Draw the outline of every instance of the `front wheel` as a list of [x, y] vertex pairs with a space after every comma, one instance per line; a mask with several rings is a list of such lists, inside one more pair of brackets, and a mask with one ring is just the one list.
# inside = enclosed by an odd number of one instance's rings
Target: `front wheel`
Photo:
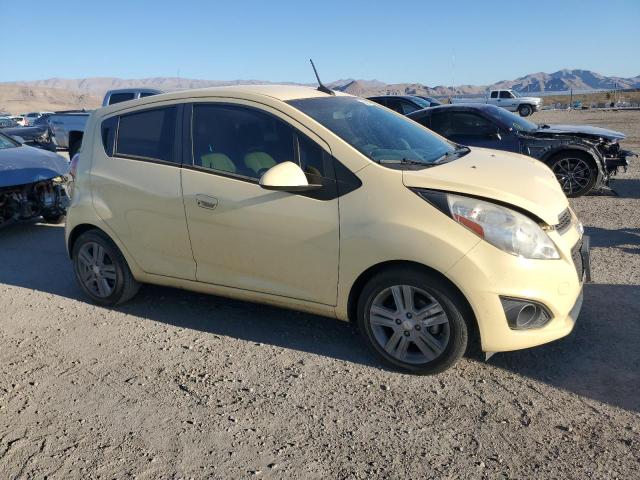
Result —
[[526, 105], [521, 105], [518, 110], [520, 116], [525, 117], [530, 116], [533, 112], [532, 106], [524, 104]]
[[135, 296], [139, 288], [139, 283], [134, 279], [125, 259], [117, 247], [106, 234], [98, 230], [91, 230], [82, 234], [76, 241], [73, 247], [72, 258], [76, 278], [83, 291], [97, 304], [108, 306], [116, 305], [124, 302]]
[[462, 313], [464, 309], [460, 295], [432, 275], [410, 268], [391, 270], [378, 275], [371, 279], [364, 288], [359, 298], [357, 323], [362, 334], [371, 348], [386, 363], [395, 368], [416, 374], [434, 374], [444, 371], [456, 363], [465, 352], [468, 341], [468, 328]]
[[568, 152], [557, 155], [549, 162], [549, 166], [552, 170], [561, 186], [564, 193], [569, 197], [578, 197], [589, 193], [593, 188], [597, 180], [597, 170], [591, 157], [581, 152]]

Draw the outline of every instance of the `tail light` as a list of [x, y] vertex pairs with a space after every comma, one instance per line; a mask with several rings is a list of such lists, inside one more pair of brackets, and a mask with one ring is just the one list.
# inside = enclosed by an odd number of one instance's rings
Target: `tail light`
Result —
[[75, 180], [77, 172], [78, 162], [79, 162], [80, 154], [76, 153], [72, 158], [70, 162], [70, 174], [74, 180]]

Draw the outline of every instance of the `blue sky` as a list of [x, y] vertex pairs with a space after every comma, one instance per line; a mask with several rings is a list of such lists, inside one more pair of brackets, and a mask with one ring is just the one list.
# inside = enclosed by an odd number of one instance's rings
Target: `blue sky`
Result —
[[390, 0], [241, 1], [128, 1], [66, 0], [62, 2], [0, 0], [0, 28], [5, 35], [0, 45], [0, 81], [109, 76], [132, 78], [171, 76], [219, 80], [246, 79], [305, 82], [314, 80], [307, 58], [313, 57], [324, 81], [346, 78], [377, 79], [387, 82], [417, 82], [429, 85], [486, 84], [539, 71], [553, 72], [564, 67], [590, 69], [606, 75], [633, 76], [640, 74], [640, 0], [615, 1], [551, 1], [521, 2], [449, 1], [441, 2]]

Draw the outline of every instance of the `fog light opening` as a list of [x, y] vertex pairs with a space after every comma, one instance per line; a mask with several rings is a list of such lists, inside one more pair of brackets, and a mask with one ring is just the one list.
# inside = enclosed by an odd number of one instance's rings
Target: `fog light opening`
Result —
[[520, 328], [525, 328], [529, 324], [537, 317], [538, 313], [538, 309], [535, 305], [531, 304], [527, 304], [521, 308], [516, 318], [516, 325]]
[[501, 297], [501, 301], [509, 327], [516, 330], [521, 329], [525, 329], [538, 328], [543, 326], [551, 320], [551, 315], [545, 306], [529, 300]]

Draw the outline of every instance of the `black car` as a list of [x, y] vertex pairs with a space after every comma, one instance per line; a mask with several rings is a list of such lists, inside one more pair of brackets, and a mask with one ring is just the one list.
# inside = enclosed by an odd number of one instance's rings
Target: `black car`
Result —
[[567, 196], [574, 197], [583, 195], [595, 189], [608, 185], [611, 175], [615, 174], [620, 167], [626, 168], [629, 157], [636, 154], [621, 149], [619, 141], [626, 137], [623, 133], [596, 127], [580, 125], [539, 125], [531, 122], [502, 108], [491, 105], [479, 104], [466, 104], [464, 105], [444, 105], [411, 113], [408, 117], [458, 144], [502, 150], [525, 154], [542, 161], [551, 168]]
[[384, 96], [378, 96], [370, 97], [367, 99], [387, 107], [401, 114], [406, 115], [416, 111], [441, 104], [435, 100], [429, 97], [424, 97], [412, 95], [386, 95]]

